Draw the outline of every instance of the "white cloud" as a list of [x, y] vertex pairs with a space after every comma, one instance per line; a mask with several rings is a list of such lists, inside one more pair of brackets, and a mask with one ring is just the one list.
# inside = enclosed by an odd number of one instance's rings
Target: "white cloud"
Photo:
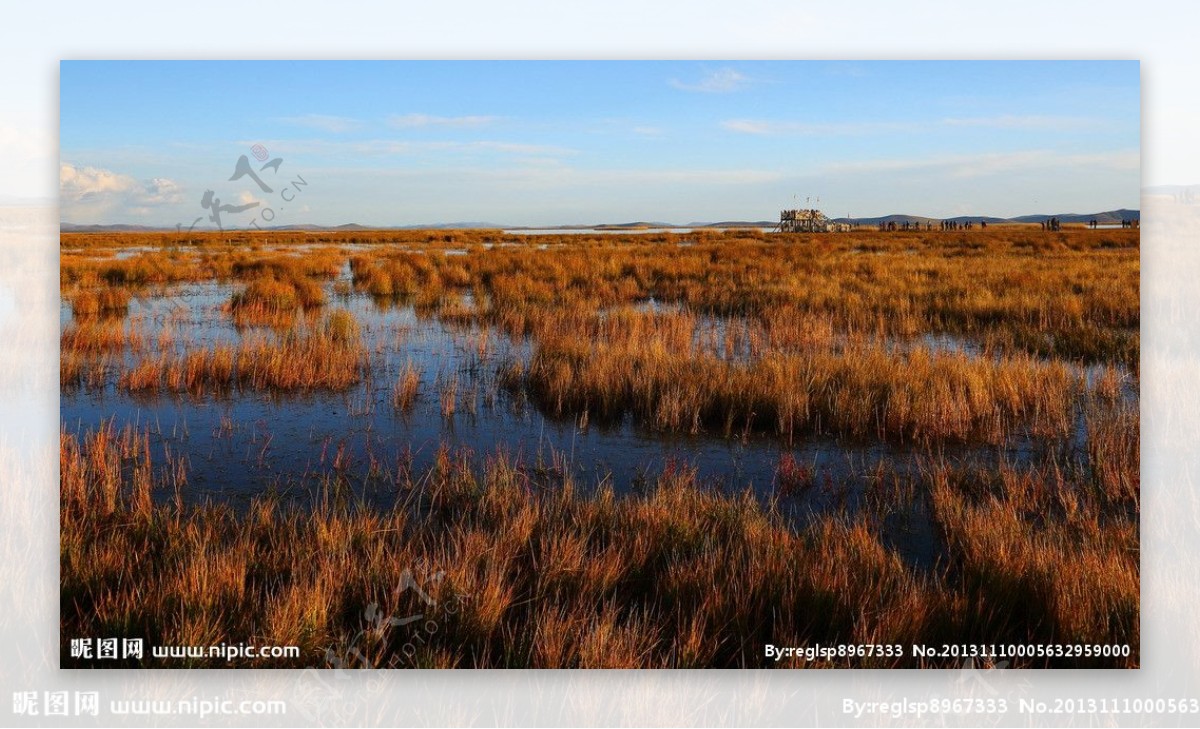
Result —
[[316, 114], [306, 114], [301, 116], [280, 118], [280, 121], [289, 124], [323, 130], [333, 133], [343, 133], [355, 130], [362, 126], [362, 122], [353, 118], [330, 115]]
[[489, 125], [497, 121], [498, 117], [481, 115], [447, 117], [416, 113], [389, 116], [388, 122], [391, 126], [399, 128], [443, 127], [454, 128], [475, 128]]
[[175, 181], [165, 178], [156, 178], [140, 181], [130, 176], [101, 168], [62, 163], [60, 167], [60, 200], [65, 217], [80, 214], [92, 215], [111, 212], [140, 216], [148, 215], [153, 209], [178, 204], [184, 200], [182, 188]]
[[78, 167], [64, 162], [60, 167], [60, 194], [62, 199], [81, 202], [98, 198], [125, 194], [137, 189], [137, 183], [135, 179], [126, 175], [122, 175], [103, 169], [91, 167]]
[[685, 82], [674, 78], [669, 81], [670, 85], [679, 90], [707, 93], [726, 93], [736, 91], [751, 83], [752, 79], [732, 68], [724, 68], [708, 72], [701, 80], [694, 82]]
[[165, 178], [154, 178], [142, 184], [141, 189], [136, 191], [138, 201], [144, 205], [167, 205], [179, 203], [183, 200], [183, 190], [175, 181]]
[[249, 191], [244, 190], [239, 193], [238, 200], [239, 205], [257, 204], [261, 205], [266, 203]]

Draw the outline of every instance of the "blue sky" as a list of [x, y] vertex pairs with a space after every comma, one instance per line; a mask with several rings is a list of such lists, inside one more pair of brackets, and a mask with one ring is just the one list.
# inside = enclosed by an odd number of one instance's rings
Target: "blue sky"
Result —
[[[551, 225], [646, 220], [676, 222], [775, 219], [779, 209], [813, 196], [830, 215], [873, 216], [899, 212], [934, 216], [1085, 212], [1139, 206], [1140, 87], [1138, 62], [68, 62], [61, 64], [60, 219], [72, 223], [210, 224], [200, 200], [209, 189], [225, 204], [252, 208], [223, 214], [223, 225], [337, 224], [394, 225], [470, 221], [515, 225]], [[239, 157], [246, 154], [269, 193], [246, 176], [230, 181]], [[261, 171], [250, 149], [258, 143], [280, 164]]]

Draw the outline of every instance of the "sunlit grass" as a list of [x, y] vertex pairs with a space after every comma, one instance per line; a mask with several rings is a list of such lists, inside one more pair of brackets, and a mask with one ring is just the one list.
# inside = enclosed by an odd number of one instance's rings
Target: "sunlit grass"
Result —
[[277, 391], [343, 390], [361, 381], [370, 367], [368, 353], [361, 341], [359, 326], [350, 313], [335, 309], [309, 329], [292, 330], [276, 336], [254, 335], [242, 339], [237, 345], [221, 344], [206, 348], [191, 348], [161, 352], [157, 355], [144, 357], [120, 376], [119, 387], [130, 392], [145, 393], [174, 392], [201, 395], [207, 392], [228, 392], [234, 389]]
[[[617, 497], [608, 486], [586, 495], [568, 476], [546, 472], [499, 452], [479, 467], [468, 454], [443, 449], [432, 468], [397, 484], [414, 498], [382, 511], [336, 498], [338, 473], [321, 476], [321, 497], [309, 508], [260, 495], [241, 516], [226, 506], [186, 506], [163, 496], [186, 488], [186, 470], [177, 462], [154, 464], [147, 432], [106, 427], [94, 433], [61, 436], [63, 635], [153, 636], [162, 643], [264, 643], [302, 646], [302, 657], [288, 665], [328, 665], [327, 647], [354, 666], [567, 667], [748, 667], [777, 665], [764, 656], [764, 644], [1114, 643], [1131, 645], [1134, 657], [1114, 659], [1016, 659], [1025, 666], [1137, 666], [1139, 580], [1136, 518], [1089, 491], [1070, 469], [984, 474], [935, 463], [910, 486], [928, 491], [949, 551], [941, 569], [917, 571], [879, 540], [877, 523], [891, 503], [882, 497], [857, 516], [833, 512], [797, 530], [751, 495], [727, 495], [705, 488], [687, 465], [670, 463], [643, 493]], [[955, 662], [878, 657], [784, 662], [788, 666], [940, 666]], [[413, 650], [402, 627], [379, 626], [379, 618], [424, 613], [438, 624]], [[429, 595], [431, 604], [406, 586], [414, 584]]]
[[[370, 665], [596, 667], [733, 667], [766, 665], [762, 644], [1078, 642], [1132, 644], [1130, 659], [1025, 662], [1041, 666], [1138, 665], [1139, 256], [1137, 231], [1041, 231], [1014, 227], [976, 231], [777, 236], [753, 230], [638, 235], [507, 235], [497, 231], [394, 231], [64, 235], [61, 288], [72, 314], [61, 335], [61, 386], [150, 397], [264, 396], [300, 403], [305, 392], [366, 392], [408, 419], [420, 408], [447, 429], [503, 396], [580, 428], [630, 423], [644, 434], [770, 439], [779, 448], [768, 496], [724, 492], [705, 483], [688, 464], [670, 461], [639, 485], [576, 483], [559, 457], [531, 464], [499, 451], [480, 459], [444, 445], [421, 472], [372, 453], [364, 467], [341, 446], [313, 458], [318, 472], [272, 474], [273, 483], [316, 495], [296, 502], [264, 494], [245, 507], [186, 504], [187, 456], [164, 457], [153, 433], [128, 427], [62, 435], [62, 598], [64, 635], [149, 635], [165, 643], [248, 642], [301, 645], [306, 653], [295, 665], [325, 665], [325, 648], [357, 649]], [[918, 473], [873, 473], [857, 507], [838, 503], [799, 525], [785, 518], [780, 503], [851, 488], [792, 455], [792, 445], [830, 436], [840, 444], [885, 443], [925, 454]], [[412, 656], [398, 635], [368, 631], [354, 644], [368, 606], [401, 616], [427, 609], [394, 587], [412, 564], [444, 573], [429, 589], [440, 601], [461, 597], [460, 609]], [[218, 343], [195, 344], [171, 324], [126, 313], [180, 282], [216, 281], [232, 290], [201, 316], [226, 329]], [[346, 308], [374, 303], [382, 312], [410, 306], [420, 326], [443, 326], [454, 335], [461, 362], [428, 364], [400, 332], [363, 324]], [[918, 505], [929, 513], [937, 557], [933, 566], [916, 567], [885, 538], [885, 521]], [[353, 496], [362, 484], [396, 495], [395, 507], [368, 507]], [[998, 454], [998, 466], [946, 457], [958, 447]], [[884, 667], [914, 663], [877, 659], [811, 664]], [[1009, 462], [1015, 442], [1036, 454]]]

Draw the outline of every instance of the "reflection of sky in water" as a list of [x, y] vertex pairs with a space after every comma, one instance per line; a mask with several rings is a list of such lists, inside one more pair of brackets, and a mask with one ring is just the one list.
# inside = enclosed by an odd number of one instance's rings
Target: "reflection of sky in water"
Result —
[[[227, 397], [133, 396], [117, 391], [114, 372], [103, 391], [73, 390], [61, 393], [63, 427], [75, 433], [93, 429], [106, 419], [150, 428], [157, 464], [167, 452], [188, 456], [188, 494], [192, 499], [214, 498], [241, 505], [266, 488], [309, 486], [322, 474], [331, 472], [334, 455], [343, 448], [352, 482], [361, 484], [373, 464], [391, 474], [409, 456], [415, 474], [432, 465], [440, 444], [469, 449], [478, 463], [501, 449], [528, 465], [567, 467], [585, 491], [607, 481], [619, 492], [627, 492], [659, 473], [670, 459], [694, 466], [705, 486], [732, 492], [750, 488], [765, 501], [775, 495], [776, 468], [784, 452], [815, 474], [815, 486], [778, 503], [786, 517], [801, 524], [813, 514], [844, 506], [852, 511], [860, 502], [868, 473], [881, 463], [900, 473], [913, 472], [929, 454], [915, 448], [880, 443], [850, 444], [830, 438], [812, 438], [788, 447], [773, 437], [666, 436], [626, 422], [580, 428], [573, 418], [551, 419], [497, 387], [495, 374], [504, 361], [528, 359], [530, 346], [489, 330], [487, 348], [480, 354], [478, 328], [451, 328], [433, 319], [419, 318], [410, 306], [383, 308], [364, 295], [337, 296], [328, 286], [329, 306], [346, 307], [359, 319], [372, 361], [371, 377], [346, 392], [281, 395], [248, 390]], [[171, 329], [174, 349], [236, 342], [242, 337], [223, 308], [236, 286], [203, 281], [149, 290], [132, 299], [128, 319], [140, 327], [152, 351], [163, 326]], [[924, 502], [920, 501], [886, 519], [884, 538], [911, 560], [929, 565], [935, 557], [934, 540]], [[1015, 439], [1008, 447], [940, 448], [937, 452], [957, 461], [989, 464], [1027, 461], [1038, 449], [1027, 439]], [[420, 396], [411, 412], [397, 413], [391, 401], [394, 382], [409, 360], [422, 370]], [[458, 375], [457, 413], [449, 419], [441, 415], [438, 390], [449, 376]], [[386, 486], [371, 486], [361, 493], [370, 501], [386, 504], [393, 499]], [[971, 351], [968, 343], [926, 337], [925, 346]], [[59, 314], [64, 324], [70, 320], [69, 304]], [[658, 310], [659, 302], [646, 302], [644, 308]], [[704, 324], [719, 327], [726, 323], [716, 319]]]

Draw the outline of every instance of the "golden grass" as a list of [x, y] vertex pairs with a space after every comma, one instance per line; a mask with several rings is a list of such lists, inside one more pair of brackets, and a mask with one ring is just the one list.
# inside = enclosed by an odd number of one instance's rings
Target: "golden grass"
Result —
[[[1074, 642], [1131, 644], [1132, 658], [1014, 659], [1013, 666], [1138, 666], [1138, 566], [1136, 518], [1096, 496], [1079, 474], [1062, 468], [978, 474], [935, 463], [906, 487], [872, 499], [873, 507], [855, 516], [834, 512], [798, 531], [750, 494], [726, 495], [705, 489], [688, 466], [671, 462], [643, 493], [617, 497], [608, 486], [584, 495], [569, 477], [529, 467], [499, 452], [477, 467], [469, 454], [442, 449], [433, 468], [398, 485], [413, 498], [382, 511], [324, 497], [309, 509], [258, 496], [242, 516], [225, 507], [176, 505], [154, 495], [178, 489], [180, 466], [155, 470], [147, 434], [108, 426], [95, 433], [62, 436], [62, 595], [64, 635], [152, 636], [161, 643], [251, 642], [302, 646], [302, 658], [270, 665], [328, 665], [327, 647], [351, 666], [573, 667], [951, 666], [959, 661], [900, 658], [790, 660], [778, 665], [764, 656], [764, 644], [789, 645]], [[928, 493], [949, 560], [932, 573], [915, 570], [879, 540], [881, 515], [914, 487]], [[413, 642], [413, 630], [386, 621], [419, 613], [437, 626]], [[267, 665], [245, 659], [228, 665]]]
[[82, 385], [90, 389], [101, 389], [107, 380], [111, 362], [106, 358], [89, 357], [76, 351], [63, 351], [60, 356], [60, 388], [65, 391], [74, 389]]
[[[503, 235], [495, 231], [384, 231], [308, 234], [297, 232], [198, 234], [188, 247], [169, 234], [64, 234], [63, 286], [96, 281], [130, 285], [187, 280], [247, 280], [243, 303], [278, 308], [318, 305], [322, 297], [311, 285], [335, 275], [348, 260], [355, 288], [383, 300], [407, 299], [448, 318], [486, 321], [514, 334], [531, 334], [572, 314], [654, 299], [695, 312], [742, 318], [771, 335], [770, 345], [787, 346], [792, 315], [831, 332], [905, 337], [931, 332], [966, 336], [994, 350], [1119, 363], [1136, 370], [1138, 343], [1138, 231], [1078, 231], [1046, 233], [1015, 226], [985, 231], [926, 231], [904, 236], [868, 231], [831, 235], [768, 235], [755, 231], [706, 231], [637, 235]], [[137, 246], [148, 249], [121, 260], [80, 255], [107, 246]], [[477, 305], [463, 308], [454, 292], [472, 291]], [[349, 253], [339, 244], [379, 244]], [[464, 249], [466, 255], [445, 255], [451, 247]], [[307, 247], [289, 252], [286, 247], [298, 243]]]
[[980, 594], [980, 602], [988, 607], [974, 618], [983, 630], [1004, 634], [1019, 625], [1031, 632], [1030, 642], [1139, 644], [1139, 538], [1137, 518], [1104, 508], [1059, 472], [1022, 474], [1005, 469], [994, 482], [999, 492], [973, 496], [975, 489], [954, 479], [980, 479], [978, 474], [963, 475], [939, 470], [933, 474], [932, 500], [961, 580]]
[[115, 286], [107, 286], [98, 289], [84, 288], [79, 289], [70, 300], [73, 314], [77, 319], [105, 315], [123, 315], [127, 312], [131, 296], [130, 292], [123, 287]]
[[[740, 437], [767, 432], [786, 444], [812, 435], [918, 444], [928, 454], [954, 443], [999, 444], [1028, 435], [1046, 452], [1030, 465], [960, 466], [932, 456], [920, 474], [876, 473], [857, 512], [836, 508], [799, 528], [750, 495], [708, 490], [687, 465], [671, 463], [641, 491], [619, 497], [607, 484], [584, 492], [559, 464], [529, 467], [499, 452], [480, 466], [470, 454], [442, 449], [427, 472], [372, 466], [402, 498], [390, 511], [357, 506], [347, 491], [357, 476], [340, 450], [312, 508], [260, 496], [243, 514], [225, 506], [183, 506], [187, 462], [178, 458], [154, 465], [147, 434], [125, 429], [62, 437], [62, 598], [64, 635], [139, 635], [167, 643], [239, 641], [303, 646], [301, 665], [325, 665], [327, 647], [375, 666], [726, 667], [767, 665], [763, 644], [1128, 642], [1131, 659], [1015, 660], [1016, 666], [1138, 666], [1138, 516], [1140, 496], [1137, 401], [1121, 391], [1139, 373], [1138, 231], [1041, 231], [1006, 226], [988, 231], [773, 236], [754, 231], [699, 231], [689, 234], [520, 236], [490, 231], [414, 231], [63, 235], [63, 296], [82, 305], [62, 337], [62, 386], [101, 387], [114, 371], [123, 390], [142, 394], [346, 390], [372, 374], [362, 326], [344, 309], [325, 310], [323, 284], [349, 264], [353, 291], [479, 333], [470, 346], [482, 364], [499, 336], [527, 339], [532, 357], [496, 363], [496, 379], [513, 394], [579, 423], [632, 420], [652, 430]], [[237, 284], [230, 306], [236, 323], [279, 325], [224, 345], [190, 348], [159, 332], [157, 349], [147, 347], [139, 323], [101, 317], [100, 292], [199, 279]], [[425, 588], [456, 611], [438, 613], [438, 630], [410, 654], [399, 627], [363, 629], [367, 607], [401, 617], [429, 610], [412, 592], [396, 593], [405, 568], [416, 564], [444, 574]], [[886, 544], [884, 521], [917, 503], [928, 507], [940, 558], [932, 570], [915, 569]], [[436, 412], [447, 418], [474, 410], [479, 382], [460, 383], [457, 370], [438, 376]], [[821, 479], [785, 451], [776, 467], [776, 498], [802, 498]], [[421, 371], [409, 360], [391, 388], [394, 409], [410, 412], [420, 393]], [[788, 665], [888, 667], [918, 663], [878, 658], [868, 661], [792, 661]], [[106, 254], [131, 245], [148, 249], [120, 259]], [[1107, 367], [1090, 385], [1081, 364]]]
[[141, 393], [175, 392], [196, 395], [228, 392], [235, 388], [272, 391], [343, 390], [361, 381], [369, 372], [369, 354], [361, 341], [359, 326], [349, 312], [337, 308], [309, 329], [287, 332], [277, 337], [258, 335], [245, 338], [236, 345], [224, 344], [211, 347], [162, 352], [155, 356], [144, 357], [121, 374], [118, 386], [127, 391]]
[[421, 374], [420, 369], [416, 367], [410, 359], [406, 363], [393, 389], [393, 406], [400, 411], [407, 412], [411, 410], [419, 393]]
[[146, 344], [140, 321], [105, 317], [97, 318], [77, 318], [66, 326], [60, 334], [60, 387], [67, 389], [83, 386], [91, 390], [103, 389], [108, 380], [109, 374], [117, 370], [114, 359], [126, 351], [139, 352], [144, 351]]
[[64, 328], [60, 336], [60, 348], [63, 353], [81, 353], [92, 354], [108, 352], [117, 352], [127, 348], [137, 350], [144, 348], [145, 342], [140, 323], [131, 322], [127, 320], [110, 318], [92, 319], [83, 318], [73, 321]]
[[728, 357], [730, 348], [704, 346], [705, 325], [689, 314], [650, 315], [624, 311], [601, 320], [575, 321], [561, 333], [544, 333], [523, 378], [507, 381], [525, 389], [553, 414], [588, 412], [594, 418], [617, 420], [627, 412], [658, 430], [731, 434], [764, 429], [790, 440], [799, 435], [829, 433], [859, 438], [999, 442], [1022, 427], [1040, 436], [1066, 435], [1083, 380], [1065, 365], [1043, 362], [1022, 353], [990, 360], [961, 353], [934, 351], [918, 346], [906, 351], [876, 343], [848, 343], [835, 350], [752, 353], [744, 357]]
[[459, 382], [457, 373], [453, 373], [441, 378], [441, 382], [439, 390], [439, 402], [441, 414], [445, 418], [450, 418], [455, 414], [458, 395], [458, 388]]
[[230, 296], [229, 307], [235, 325], [240, 328], [254, 326], [269, 326], [279, 329], [287, 329], [294, 325], [298, 313], [312, 310], [325, 304], [326, 297], [320, 282], [295, 271], [252, 268], [248, 283]]
[[325, 302], [324, 292], [317, 282], [305, 278], [283, 279], [269, 277], [254, 279], [242, 290], [234, 294], [230, 303], [233, 310], [257, 308], [269, 313], [319, 306]]
[[[159, 284], [193, 280], [201, 280], [209, 276], [209, 271], [199, 265], [199, 259], [188, 252], [171, 249], [141, 251], [125, 258], [101, 257], [80, 254], [65, 248], [60, 257], [60, 280], [63, 285], [78, 284], [85, 286], [104, 285], [115, 287], [139, 287], [151, 284]], [[141, 247], [146, 244], [135, 237], [129, 245]]]

